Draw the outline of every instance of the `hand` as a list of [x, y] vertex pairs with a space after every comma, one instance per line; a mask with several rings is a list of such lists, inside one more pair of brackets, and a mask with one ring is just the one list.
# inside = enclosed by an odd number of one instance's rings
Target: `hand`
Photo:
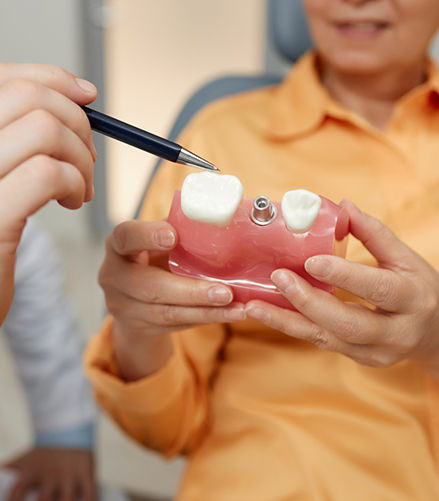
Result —
[[168, 259], [168, 251], [177, 244], [177, 234], [174, 228], [165, 222], [128, 221], [117, 226], [107, 240], [107, 254], [99, 275], [99, 282], [105, 293], [107, 309], [114, 317], [114, 341], [116, 358], [123, 376], [128, 380], [135, 380], [146, 376], [159, 369], [171, 355], [172, 351], [170, 336], [171, 331], [183, 330], [195, 325], [214, 323], [235, 322], [245, 319], [243, 304], [231, 304], [233, 297], [231, 289], [221, 284], [178, 276], [170, 273], [167, 265]]
[[333, 296], [310, 285], [307, 281], [288, 270], [276, 270], [272, 275], [272, 281], [299, 312], [291, 312], [260, 301], [251, 301], [246, 306], [247, 315], [289, 335], [312, 342], [323, 349], [341, 353], [363, 364], [378, 367], [387, 367], [406, 359], [412, 359], [435, 376], [439, 378], [439, 275], [428, 263], [399, 240], [392, 231], [377, 220], [361, 211], [350, 202], [346, 201], [341, 204], [348, 209], [350, 216], [351, 233], [364, 244], [378, 262], [378, 268], [352, 263], [344, 259], [332, 256], [318, 256], [308, 259], [305, 265], [307, 271], [317, 279], [349, 292], [365, 300], [376, 308], [372, 309], [353, 303], [345, 303]]
[[73, 501], [77, 499], [84, 501], [96, 501], [96, 488], [94, 478], [92, 453], [84, 450], [52, 449], [36, 448], [4, 466], [16, 470], [19, 474], [19, 479], [11, 491], [8, 501], [23, 501], [29, 490], [38, 489], [38, 496], [37, 501]]
[[0, 326], [9, 308], [13, 293], [13, 274], [16, 250], [27, 218], [52, 199], [57, 199], [61, 205], [75, 210], [93, 197], [93, 164], [96, 158], [89, 122], [85, 114], [78, 105], [85, 105], [95, 100], [97, 92], [94, 86], [61, 69], [54, 66], [0, 63], [0, 176]]

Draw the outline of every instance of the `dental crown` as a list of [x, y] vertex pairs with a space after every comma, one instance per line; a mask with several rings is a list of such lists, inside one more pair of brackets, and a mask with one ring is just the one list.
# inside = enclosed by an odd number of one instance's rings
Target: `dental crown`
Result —
[[317, 218], [322, 202], [321, 198], [317, 195], [309, 191], [302, 189], [290, 191], [284, 194], [281, 204], [283, 216], [287, 227], [291, 232], [298, 233], [304, 233], [310, 230]]
[[236, 176], [228, 175], [223, 175], [204, 171], [202, 172], [189, 174], [184, 180], [181, 191], [181, 208], [186, 217], [195, 221], [221, 227], [226, 226], [230, 223], [242, 199], [244, 190], [241, 182]]

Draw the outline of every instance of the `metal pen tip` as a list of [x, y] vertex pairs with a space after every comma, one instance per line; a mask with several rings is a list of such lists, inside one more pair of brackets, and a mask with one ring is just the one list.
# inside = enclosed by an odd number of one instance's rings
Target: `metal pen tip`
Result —
[[185, 149], [182, 147], [177, 160], [177, 163], [184, 164], [193, 167], [216, 172], [221, 172], [216, 166], [200, 157]]

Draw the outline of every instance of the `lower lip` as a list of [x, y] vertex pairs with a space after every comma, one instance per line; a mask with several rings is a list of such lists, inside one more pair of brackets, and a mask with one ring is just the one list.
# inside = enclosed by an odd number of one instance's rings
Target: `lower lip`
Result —
[[336, 28], [341, 35], [346, 38], [358, 40], [367, 40], [372, 39], [376, 37], [385, 31], [388, 27], [388, 25], [371, 25], [370, 27], [364, 28], [357, 27], [353, 24], [336, 24]]

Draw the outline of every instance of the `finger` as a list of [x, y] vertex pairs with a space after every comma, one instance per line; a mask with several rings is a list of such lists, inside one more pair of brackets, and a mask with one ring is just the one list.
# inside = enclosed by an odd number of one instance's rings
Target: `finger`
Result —
[[333, 333], [340, 339], [347, 342], [357, 344], [369, 344], [379, 341], [388, 327], [388, 317], [372, 311], [365, 307], [358, 308], [339, 300], [333, 295], [312, 286], [305, 280], [289, 270], [276, 270], [271, 277], [274, 284], [278, 289], [291, 303], [298, 311], [322, 328]]
[[243, 304], [239, 303], [233, 303], [225, 307], [189, 307], [172, 305], [152, 304], [148, 304], [128, 298], [122, 294], [113, 295], [112, 301], [107, 299], [107, 308], [110, 313], [125, 325], [129, 325], [132, 330], [143, 330], [147, 327], [150, 334], [158, 334], [175, 330], [184, 330], [188, 328], [207, 324], [239, 322], [245, 320], [246, 317]]
[[[75, 479], [66, 475], [58, 479], [59, 485], [58, 487], [59, 497], [57, 501], [76, 501], [76, 491], [77, 493], [76, 483]], [[79, 500], [79, 495], [78, 498]]]
[[37, 486], [36, 482], [32, 482], [31, 479], [25, 476], [21, 476], [15, 484], [12, 489], [7, 500], [8, 501], [23, 501], [26, 497], [26, 496], [30, 489], [34, 488]]
[[[84, 178], [86, 185], [85, 201], [91, 200], [93, 193], [92, 179], [93, 175], [93, 159], [88, 149], [78, 136], [65, 126], [56, 118], [48, 112], [41, 110], [36, 110], [14, 122], [0, 131], [0, 157], [2, 161], [0, 167], [0, 176], [4, 175], [18, 165], [36, 155], [46, 155], [75, 166], [80, 172]], [[23, 142], [23, 136], [28, 140]]]
[[58, 479], [52, 477], [48, 478], [48, 477], [43, 479], [39, 486], [37, 496], [37, 501], [56, 501], [60, 493], [60, 488], [58, 483]]
[[396, 312], [407, 311], [417, 308], [417, 299], [421, 291], [419, 286], [413, 280], [392, 271], [380, 269], [356, 263], [353, 263], [341, 258], [333, 256], [315, 256], [305, 261], [305, 268], [308, 273], [320, 281], [329, 284], [358, 296], [373, 305], [388, 312]]
[[347, 200], [343, 200], [340, 204], [348, 210], [350, 221], [350, 231], [354, 237], [361, 241], [364, 245], [378, 261], [380, 267], [395, 270], [407, 270], [408, 263], [416, 261], [416, 254], [400, 240], [396, 236], [391, 230], [377, 219], [361, 211], [351, 202]]
[[261, 322], [270, 327], [295, 338], [310, 342], [314, 344], [318, 347], [327, 351], [336, 352], [346, 356], [363, 365], [374, 367], [388, 367], [402, 360], [402, 357], [385, 347], [374, 345], [360, 345], [343, 341], [335, 335], [319, 326], [299, 313], [286, 310], [262, 301], [255, 300], [247, 303], [245, 309], [247, 316]]
[[109, 239], [109, 244], [116, 253], [123, 256], [134, 256], [144, 251], [156, 251], [168, 250], [175, 246], [177, 239], [177, 234], [174, 228], [169, 224], [165, 222], [152, 222], [133, 220], [124, 222], [116, 226]]
[[0, 108], [2, 112], [0, 116], [0, 129], [1, 129], [25, 115], [33, 111], [40, 109], [48, 112], [60, 120], [65, 126], [73, 131], [86, 144], [95, 162], [96, 158], [96, 152], [93, 141], [90, 124], [84, 112], [79, 106], [63, 95], [38, 83], [28, 80], [20, 79], [18, 80], [12, 80], [0, 88]]
[[28, 64], [0, 63], [0, 87], [4, 85], [12, 79], [28, 79], [39, 83], [49, 88], [61, 93], [79, 105], [85, 105], [94, 101], [97, 96], [97, 88], [91, 83], [77, 77], [71, 73], [56, 66], [37, 64]]
[[52, 199], [57, 199], [65, 207], [74, 209], [81, 207], [84, 197], [85, 189], [84, 179], [76, 168], [68, 164], [43, 155], [39, 155], [30, 159], [12, 171], [0, 181], [0, 224], [2, 239], [2, 243], [9, 242], [13, 245], [17, 245], [27, 217], [34, 213]]
[[352, 355], [358, 351], [360, 347], [344, 341], [331, 332], [325, 329], [300, 313], [289, 310], [258, 300], [253, 300], [245, 305], [245, 311], [247, 316], [263, 323], [272, 328], [295, 338], [310, 342], [322, 349], [329, 351]]
[[143, 303], [164, 304], [186, 306], [221, 306], [229, 304], [233, 299], [233, 293], [229, 287], [220, 283], [196, 279], [175, 275], [162, 269], [151, 266], [144, 266], [136, 263], [128, 262], [118, 256], [113, 256], [106, 260], [99, 274], [99, 282], [108, 297], [110, 291], [119, 291]]
[[92, 475], [83, 474], [80, 479], [79, 479], [75, 490], [77, 497], [80, 501], [96, 501], [98, 498], [97, 487], [93, 479]]

